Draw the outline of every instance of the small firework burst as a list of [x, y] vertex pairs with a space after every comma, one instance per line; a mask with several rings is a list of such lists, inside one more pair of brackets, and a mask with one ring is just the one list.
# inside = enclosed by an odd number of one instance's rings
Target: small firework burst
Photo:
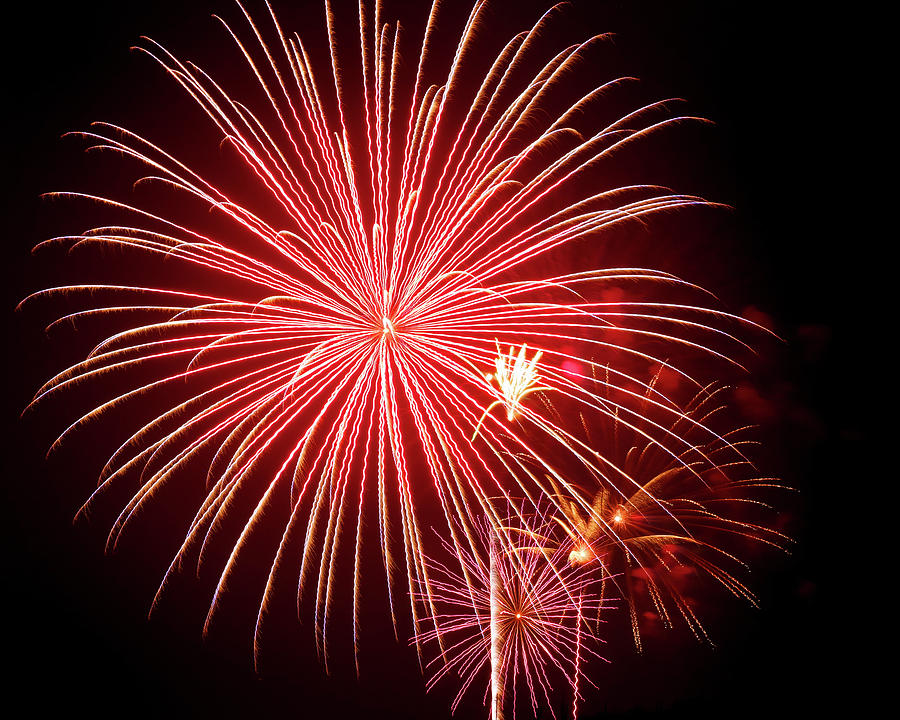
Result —
[[[738, 576], [748, 568], [735, 547], [742, 540], [786, 551], [793, 541], [773, 526], [774, 508], [761, 499], [768, 491], [786, 489], [776, 478], [761, 477], [745, 454], [755, 443], [746, 437], [750, 428], [739, 427], [677, 454], [643, 437], [638, 429], [612, 423], [602, 437], [589, 431], [593, 445], [603, 444], [606, 457], [621, 457], [619, 476], [592, 477], [574, 491], [559, 489], [557, 522], [566, 534], [567, 560], [572, 566], [602, 565], [627, 603], [636, 647], [641, 650], [641, 605], [668, 628], [679, 615], [698, 639], [711, 640], [690, 599], [686, 583], [688, 578], [703, 574], [736, 596], [756, 605], [756, 597]], [[691, 424], [715, 425], [714, 416], [724, 413], [726, 387], [706, 388], [695, 395], [671, 429], [681, 438], [691, 438]]]
[[478, 536], [479, 553], [454, 554], [459, 569], [430, 560], [431, 595], [417, 592], [418, 600], [431, 602], [434, 613], [431, 626], [418, 632], [415, 642], [434, 647], [435, 657], [429, 663], [429, 688], [448, 676], [457, 676], [461, 685], [453, 704], [454, 711], [466, 692], [484, 682], [484, 703], [490, 702], [492, 718], [499, 719], [508, 711], [517, 718], [518, 694], [524, 690], [534, 714], [543, 706], [555, 717], [553, 700], [562, 685], [570, 688], [574, 712], [580, 698], [580, 682], [585, 680], [583, 661], [601, 657], [594, 648], [597, 640], [593, 619], [606, 605], [594, 592], [601, 581], [596, 568], [569, 565], [564, 550], [549, 553], [534, 546], [533, 537], [556, 532], [559, 527], [543, 518], [524, 518], [519, 514], [497, 535], [494, 527], [484, 522]]

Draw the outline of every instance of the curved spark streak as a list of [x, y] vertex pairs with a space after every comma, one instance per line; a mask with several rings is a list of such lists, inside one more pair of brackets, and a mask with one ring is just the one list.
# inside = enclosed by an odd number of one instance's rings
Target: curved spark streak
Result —
[[[331, 2], [326, 4], [332, 72], [323, 84], [299, 36], [285, 34], [268, 4], [269, 29], [264, 34], [242, 6], [243, 31], [220, 20], [265, 100], [252, 110], [206, 73], [147, 38], [142, 49], [180, 86], [214, 126], [214, 137], [236, 153], [243, 173], [275, 206], [259, 213], [157, 145], [129, 130], [103, 122], [80, 134], [93, 148], [111, 151], [149, 168], [145, 178], [211, 211], [231, 229], [214, 235], [138, 205], [81, 193], [55, 194], [100, 204], [130, 220], [51, 240], [87, 251], [96, 245], [118, 248], [144, 260], [172, 262], [240, 289], [226, 294], [119, 285], [76, 285], [42, 291], [35, 296], [111, 297], [61, 318], [70, 323], [94, 316], [128, 316], [132, 325], [101, 340], [87, 357], [51, 379], [37, 392], [32, 406], [70, 388], [114, 376], [132, 378], [131, 390], [119, 391], [69, 424], [52, 448], [119, 405], [165, 396], [169, 408], [133, 430], [108, 460], [86, 508], [117, 482], [137, 487], [111, 528], [108, 547], [113, 548], [138, 513], [193, 463], [207, 464], [206, 493], [160, 586], [154, 606], [172, 574], [189, 561], [212, 562], [214, 546], [235, 514], [243, 521], [223, 564], [205, 627], [209, 626], [250, 538], [265, 515], [278, 508], [286, 518], [260, 603], [253, 649], [257, 656], [272, 592], [299, 552], [298, 600], [313, 595], [319, 647], [327, 663], [327, 636], [339, 556], [348, 542], [352, 548], [353, 634], [357, 653], [362, 536], [373, 503], [393, 622], [397, 624], [398, 583], [432, 594], [419, 507], [438, 505], [460, 558], [477, 544], [473, 526], [480, 517], [499, 525], [503, 513], [491, 498], [525, 497], [534, 506], [548, 498], [561, 509], [556, 490], [577, 496], [537, 436], [575, 456], [590, 472], [642, 485], [563, 426], [541, 392], [617, 419], [676, 460], [693, 444], [671, 429], [679, 421], [711, 442], [719, 436], [660, 396], [623, 390], [617, 403], [600, 396], [585, 383], [602, 364], [584, 359], [609, 351], [689, 375], [663, 358], [674, 348], [734, 364], [747, 347], [740, 335], [751, 323], [697, 303], [644, 298], [675, 292], [694, 298], [705, 291], [664, 272], [641, 268], [595, 269], [547, 277], [540, 264], [553, 252], [650, 215], [711, 203], [649, 184], [584, 191], [583, 174], [650, 135], [696, 117], [660, 117], [669, 105], [658, 101], [636, 109], [592, 133], [571, 127], [579, 115], [632, 79], [607, 80], [556, 109], [546, 101], [601, 35], [547, 57], [536, 41], [556, 18], [556, 6], [498, 51], [473, 94], [467, 90], [460, 68], [476, 66], [485, 53], [475, 38], [487, 3], [475, 2], [448, 68], [434, 81], [430, 49], [441, 22], [435, 0], [420, 45], [412, 91], [401, 81], [399, 28], [359, 3], [362, 97], [349, 97]], [[508, 372], [498, 364], [499, 346], [534, 350], [531, 360], [519, 356], [522, 384], [499, 390], [483, 380], [486, 368]], [[603, 288], [625, 282], [639, 290], [626, 303], [600, 301]], [[622, 366], [607, 373], [611, 387], [640, 382]], [[348, 123], [351, 105], [363, 109], [364, 131]], [[643, 417], [647, 403], [669, 417], [668, 424]], [[506, 421], [484, 410], [499, 401], [507, 407]], [[416, 603], [409, 600], [413, 622], [421, 623]]]

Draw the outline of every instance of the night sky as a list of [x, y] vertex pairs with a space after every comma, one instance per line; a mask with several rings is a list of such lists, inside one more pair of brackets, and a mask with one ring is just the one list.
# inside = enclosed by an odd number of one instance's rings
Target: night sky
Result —
[[[427, 695], [411, 649], [393, 640], [386, 617], [372, 619], [359, 682], [348, 663], [338, 661], [329, 679], [316, 660], [309, 627], [285, 628], [285, 649], [273, 651], [258, 676], [253, 672], [244, 621], [226, 621], [204, 642], [200, 632], [208, 595], [204, 585], [180, 580], [158, 615], [146, 616], [171, 544], [156, 547], [154, 537], [177, 538], [179, 511], [159, 515], [114, 555], [104, 555], [107, 520], [71, 523], [107, 455], [88, 442], [45, 461], [46, 448], [63, 428], [61, 412], [18, 416], [40, 382], [76, 360], [87, 340], [67, 346], [43, 335], [53, 309], [13, 312], [30, 291], [76, 279], [57, 254], [48, 259], [31, 255], [31, 246], [52, 235], [81, 230], [84, 223], [70, 205], [39, 198], [44, 191], [86, 188], [107, 164], [85, 156], [81, 141], [60, 136], [106, 118], [151, 136], [175, 132], [188, 105], [153, 63], [128, 49], [142, 34], [158, 39], [181, 56], [213, 61], [226, 42], [210, 13], [236, 14], [227, 0], [181, 3], [163, 0], [145, 3], [20, 4], [4, 42], [6, 212], [4, 308], [8, 324], [3, 505], [5, 522], [4, 627], [7, 697], [20, 695], [36, 716], [141, 717], [272, 717], [447, 718], [455, 689], [445, 684]], [[770, 468], [801, 493], [787, 504], [788, 528], [798, 542], [793, 556], [767, 555], [750, 578], [762, 601], [759, 611], [732, 601], [716, 609], [715, 649], [700, 645], [681, 631], [654, 637], [641, 657], [625, 642], [605, 651], [614, 664], [599, 668], [581, 717], [807, 716], [839, 703], [852, 684], [846, 649], [847, 577], [847, 533], [834, 542], [834, 499], [852, 497], [843, 488], [848, 458], [862, 442], [860, 428], [834, 378], [848, 376], [846, 301], [855, 281], [834, 279], [839, 266], [829, 247], [840, 228], [830, 214], [835, 172], [828, 146], [836, 137], [825, 125], [837, 99], [825, 95], [827, 74], [837, 66], [825, 19], [765, 1], [730, 10], [721, 2], [582, 2], [574, 10], [595, 31], [613, 31], [618, 68], [641, 78], [650, 97], [685, 97], [689, 112], [714, 120], [672, 159], [705, 195], [734, 207], [720, 239], [696, 251], [708, 262], [702, 272], [729, 310], [769, 320], [785, 342], [766, 347], [755, 380], [769, 414], [763, 433], [774, 441]], [[324, 37], [321, 2], [276, 3], [281, 22], [314, 45]], [[515, 7], [524, 27], [542, 3], [497, 1], [497, 7]], [[460, 719], [487, 716], [470, 700], [457, 714]], [[199, 125], [185, 118], [184, 133]], [[684, 259], [661, 257], [677, 267]]]

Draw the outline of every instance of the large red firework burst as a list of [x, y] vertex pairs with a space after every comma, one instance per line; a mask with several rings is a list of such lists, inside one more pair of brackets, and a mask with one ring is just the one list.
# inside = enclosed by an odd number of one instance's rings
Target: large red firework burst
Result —
[[[214, 542], [228, 541], [207, 623], [266, 514], [285, 518], [260, 602], [257, 637], [280, 574], [297, 567], [300, 595], [312, 598], [321, 647], [325, 647], [337, 576], [344, 566], [352, 583], [353, 633], [357, 632], [366, 523], [374, 526], [392, 606], [406, 601], [417, 625], [421, 606], [406, 590], [431, 593], [422, 516], [437, 507], [456, 553], [472, 552], [481, 518], [500, 528], [509, 497], [523, 497], [533, 505], [580, 497], [555, 462], [564, 453], [602, 477], [628, 478], [611, 460], [600, 457], [551, 406], [556, 399], [617, 419], [672, 458], [717, 434], [689, 415], [637, 389], [628, 360], [662, 365], [688, 378], [686, 370], [666, 360], [675, 352], [731, 364], [745, 344], [735, 336], [740, 320], [706, 306], [708, 294], [666, 272], [637, 267], [605, 268], [579, 261], [575, 269], [555, 270], [616, 225], [707, 202], [652, 185], [599, 185], [597, 170], [613, 164], [634, 143], [690, 118], [674, 117], [665, 101], [639, 106], [598, 127], [585, 127], [583, 118], [631, 79], [611, 78], [572, 90], [584, 57], [604, 36], [549, 51], [543, 38], [560, 11], [554, 7], [490, 56], [481, 44], [488, 4], [481, 0], [471, 10], [448, 64], [436, 66], [431, 47], [445, 30], [435, 1], [407, 83], [401, 70], [400, 27], [383, 21], [381, 3], [359, 3], [360, 65], [342, 61], [331, 3], [326, 3], [331, 68], [315, 69], [300, 37], [284, 32], [270, 8], [259, 25], [244, 10], [240, 26], [224, 25], [255, 86], [242, 101], [198, 67], [148, 40], [143, 49], [181, 86], [213, 125], [205, 142], [234, 150], [240, 182], [206, 177], [153, 142], [127, 129], [101, 122], [81, 135], [93, 145], [137, 161], [146, 168], [145, 180], [215, 216], [223, 229], [212, 234], [159, 208], [79, 193], [59, 193], [101, 203], [116, 221], [50, 242], [118, 249], [129, 259], [177, 269], [156, 285], [86, 284], [47, 289], [38, 296], [78, 296], [88, 305], [61, 318], [75, 323], [100, 314], [124, 323], [79, 362], [51, 378], [37, 393], [35, 403], [81, 384], [108, 395], [67, 427], [57, 444], [123, 403], [152, 408], [129, 432], [102, 469], [97, 495], [131, 482], [132, 495], [110, 531], [110, 548], [160, 490], [202, 465], [207, 477], [206, 493], [165, 578], [190, 559], [205, 561]], [[601, 364], [617, 399], [598, 393], [591, 379]], [[608, 301], [603, 291], [612, 286], [628, 288], [627, 300]], [[255, 202], [226, 187], [253, 185]], [[670, 430], [679, 417], [692, 438]], [[648, 403], [669, 421], [646, 417]], [[613, 354], [620, 362], [588, 359]], [[358, 74], [359, 93], [346, 78]]]

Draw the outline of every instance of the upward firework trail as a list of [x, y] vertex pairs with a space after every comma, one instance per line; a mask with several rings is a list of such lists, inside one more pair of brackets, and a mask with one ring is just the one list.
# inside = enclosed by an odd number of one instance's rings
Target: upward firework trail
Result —
[[[424, 507], [439, 508], [459, 554], [473, 545], [473, 519], [504, 514], [489, 497], [523, 496], [533, 504], [554, 493], [548, 475], [572, 497], [578, 496], [552, 468], [552, 454], [565, 450], [600, 473], [611, 473], [538, 397], [561, 398], [635, 424], [645, 401], [640, 393], [623, 392], [617, 406], [587, 389], [592, 357], [615, 351], [628, 361], [663, 363], [674, 349], [729, 362], [743, 344], [731, 334], [737, 319], [697, 304], [702, 291], [669, 274], [648, 269], [577, 267], [570, 273], [547, 272], [561, 252], [620, 223], [705, 202], [651, 185], [603, 187], [582, 180], [643, 138], [687, 119], [672, 116], [662, 101], [639, 107], [600, 127], [582, 128], [592, 108], [632, 79], [617, 77], [574, 93], [561, 79], [574, 77], [599, 36], [548, 53], [541, 39], [560, 15], [554, 7], [492, 54], [483, 45], [487, 3], [473, 6], [447, 66], [432, 50], [443, 27], [435, 1], [408, 77], [402, 70], [400, 25], [384, 22], [381, 5], [359, 4], [360, 65], [343, 65], [335, 10], [326, 2], [331, 68], [314, 68], [301, 37], [284, 32], [268, 5], [258, 25], [240, 4], [241, 22], [224, 26], [256, 87], [256, 104], [233, 97], [212, 76], [148, 39], [142, 48], [186, 93], [213, 125], [206, 144], [234, 150], [238, 183], [208, 177], [133, 131], [102, 122], [81, 134], [91, 145], [142, 163], [149, 181], [183, 199], [193, 224], [166, 209], [80, 193], [57, 194], [100, 203], [112, 218], [106, 225], [49, 241], [77, 248], [113, 247], [160, 275], [160, 284], [83, 284], [43, 290], [38, 297], [74, 296], [85, 303], [56, 322], [104, 317], [117, 327], [84, 358], [41, 386], [33, 405], [82, 384], [108, 396], [65, 429], [53, 448], [121, 404], [152, 408], [111, 453], [88, 505], [113, 486], [131, 485], [133, 494], [110, 530], [110, 549], [164, 486], [184, 482], [198, 465], [207, 469], [206, 494], [163, 581], [189, 561], [219, 563], [212, 548], [227, 543], [207, 627], [260, 522], [284, 524], [259, 606], [254, 653], [277, 581], [298, 567], [299, 601], [312, 599], [320, 649], [325, 657], [340, 557], [350, 557], [354, 644], [358, 633], [364, 525], [375, 525], [392, 609], [419, 583], [430, 594], [421, 520]], [[676, 456], [687, 444], [661, 424], [641, 423], [646, 438]], [[602, 302], [602, 289], [624, 283], [636, 294], [627, 302]], [[627, 364], [612, 364], [609, 382], [629, 379]], [[226, 230], [204, 230], [208, 210]], [[256, 187], [252, 201], [226, 189]], [[361, 95], [347, 78], [358, 76]], [[417, 603], [408, 603], [418, 625]]]

